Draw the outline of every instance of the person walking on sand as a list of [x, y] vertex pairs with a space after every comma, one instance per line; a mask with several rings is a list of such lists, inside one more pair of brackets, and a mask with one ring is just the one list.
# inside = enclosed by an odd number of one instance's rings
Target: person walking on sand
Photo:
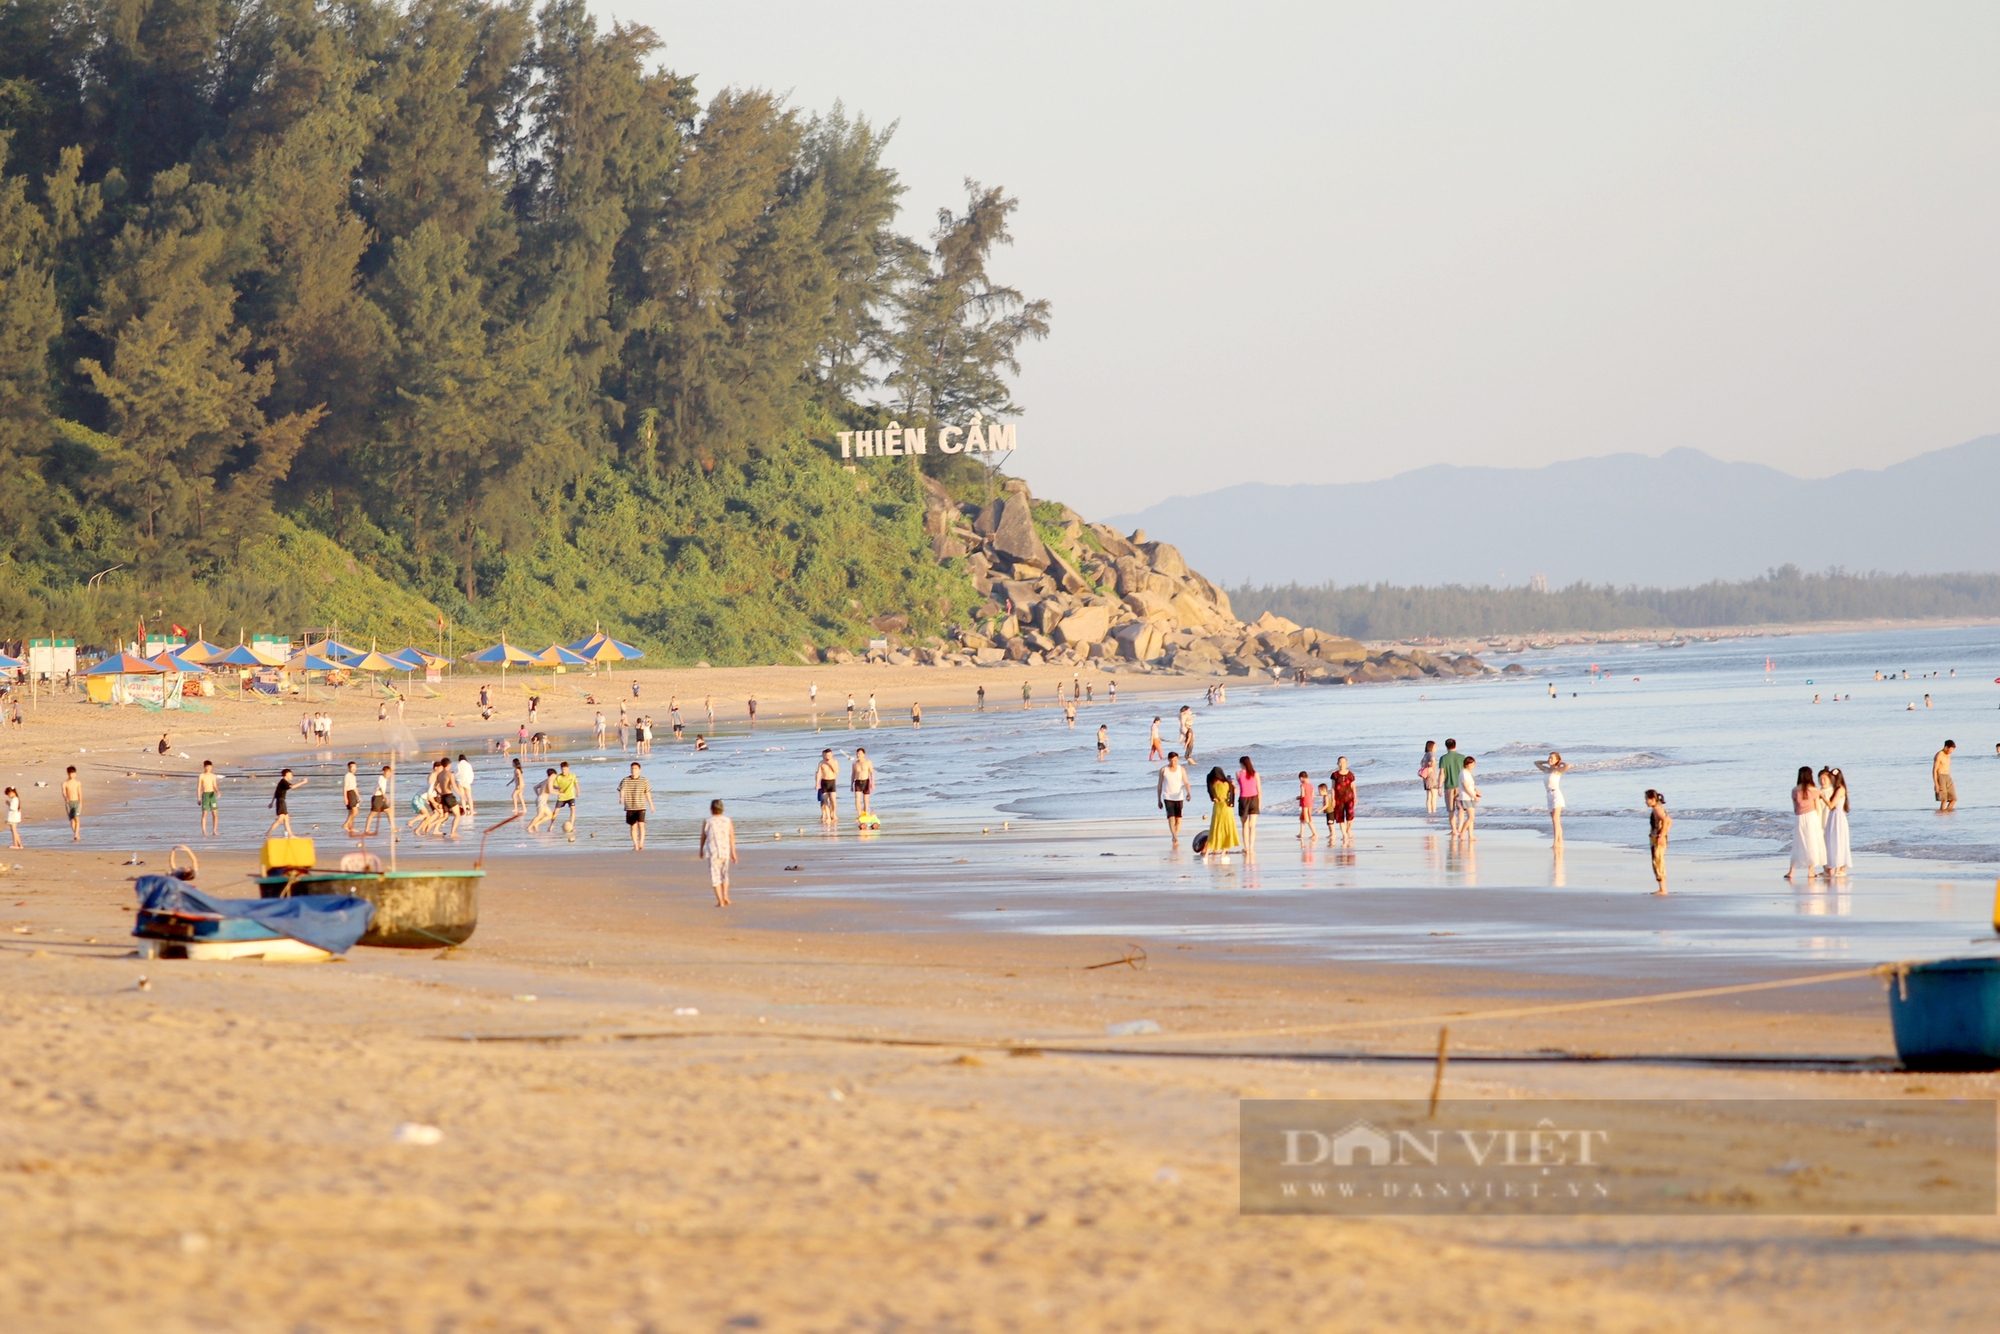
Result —
[[873, 764], [867, 757], [865, 748], [858, 748], [851, 766], [851, 787], [858, 815], [872, 811], [872, 791], [874, 772]]
[[594, 718], [594, 746], [599, 749], [604, 748], [606, 735], [606, 722], [604, 714], [601, 709], [596, 711]]
[[348, 761], [342, 778], [343, 803], [345, 810], [344, 832], [351, 838], [354, 833], [353, 824], [358, 812], [359, 805], [357, 765], [355, 761]]
[[6, 819], [13, 849], [20, 849], [24, 847], [20, 837], [20, 826], [22, 817], [20, 795], [17, 789], [10, 785], [4, 791]]
[[718, 908], [730, 906], [730, 865], [739, 860], [733, 821], [724, 815], [724, 801], [717, 799], [711, 802], [710, 815], [703, 823], [697, 857], [706, 857], [710, 867], [711, 884], [716, 896]]
[[850, 690], [847, 695], [846, 708], [847, 725], [849, 730], [853, 729], [855, 722], [856, 706], [853, 694]]
[[1802, 766], [1798, 771], [1796, 784], [1791, 794], [1795, 820], [1792, 858], [1785, 878], [1791, 882], [1799, 871], [1804, 870], [1810, 882], [1825, 866], [1824, 819], [1820, 793], [1810, 766]]
[[1097, 731], [1096, 741], [1097, 747], [1097, 757], [1100, 763], [1108, 758], [1109, 740], [1108, 725], [1101, 724]]
[[1242, 824], [1242, 840], [1246, 853], [1254, 851], [1256, 827], [1261, 808], [1261, 780], [1250, 757], [1246, 755], [1238, 757], [1240, 768], [1236, 775], [1237, 812]]
[[1940, 750], [1934, 755], [1932, 770], [1933, 777], [1934, 795], [1938, 803], [1938, 813], [1946, 813], [1955, 810], [1957, 795], [1951, 767], [1953, 753], [1956, 749], [1954, 741], [1947, 739]]
[[1418, 773], [1425, 792], [1427, 814], [1433, 815], [1437, 813], [1442, 782], [1436, 754], [1436, 742], [1432, 740], [1426, 742]]
[[1188, 771], [1181, 766], [1179, 752], [1168, 753], [1165, 766], [1159, 770], [1156, 787], [1156, 804], [1165, 814], [1173, 847], [1177, 847], [1185, 803], [1190, 797]]
[[71, 829], [73, 842], [80, 841], [80, 823], [83, 789], [75, 766], [67, 766], [65, 780], [60, 790], [65, 806], [66, 816]]
[[1338, 827], [1343, 845], [1351, 847], [1353, 843], [1353, 825], [1356, 802], [1356, 775], [1350, 770], [1346, 757], [1342, 756], [1337, 759], [1336, 769], [1331, 774], [1331, 812], [1329, 820], [1329, 843], [1333, 840], [1334, 828]]
[[219, 837], [219, 783], [211, 761], [205, 760], [197, 780], [197, 789], [201, 834], [205, 837]]
[[655, 809], [650, 782], [642, 776], [640, 763], [631, 763], [629, 775], [618, 784], [618, 793], [624, 810], [634, 852], [643, 852], [645, 847], [647, 813]]
[[823, 750], [816, 772], [816, 788], [820, 813], [820, 820], [823, 826], [831, 827], [837, 824], [837, 801], [838, 767], [831, 748]]
[[1649, 812], [1649, 842], [1652, 867], [1657, 886], [1655, 894], [1663, 896], [1667, 893], [1665, 878], [1665, 859], [1672, 822], [1663, 793], [1649, 788], [1644, 795]]
[[1149, 762], [1158, 761], [1162, 756], [1163, 745], [1159, 730], [1161, 721], [1160, 716], [1155, 716], [1152, 720], [1150, 733]]
[[1243, 846], [1233, 806], [1237, 798], [1237, 791], [1219, 766], [1212, 766], [1206, 780], [1206, 787], [1211, 800], [1211, 814], [1206, 840], [1199, 849], [1204, 858], [1219, 856]]
[[383, 817], [393, 826], [393, 816], [390, 811], [390, 790], [392, 782], [393, 766], [385, 763], [377, 777], [374, 790], [371, 794], [369, 812], [362, 835], [364, 839], [374, 835], [377, 816]]
[[1561, 775], [1570, 769], [1559, 753], [1552, 751], [1547, 760], [1535, 762], [1535, 767], [1545, 775], [1545, 785], [1549, 811], [1552, 823], [1554, 843], [1559, 845], [1563, 842], [1562, 813], [1567, 806], [1561, 787]]
[[274, 810], [276, 816], [266, 832], [267, 839], [282, 826], [286, 837], [295, 837], [291, 823], [288, 808], [288, 796], [293, 789], [307, 784], [307, 779], [294, 779], [293, 769], [284, 768], [276, 785], [270, 804]]
[[1298, 841], [1308, 845], [1316, 843], [1314, 786], [1308, 771], [1299, 771], [1299, 822]]
[[1844, 877], [1851, 867], [1851, 841], [1848, 820], [1848, 793], [1843, 773], [1838, 767], [1823, 771], [1826, 788], [1825, 805], [1826, 813], [1824, 839], [1827, 851], [1827, 872], [1830, 877]]

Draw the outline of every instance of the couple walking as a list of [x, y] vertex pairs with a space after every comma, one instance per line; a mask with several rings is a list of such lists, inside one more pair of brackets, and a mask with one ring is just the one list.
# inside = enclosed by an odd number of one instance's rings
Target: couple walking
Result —
[[1852, 865], [1848, 819], [1849, 797], [1844, 775], [1839, 768], [1821, 768], [1816, 776], [1810, 766], [1801, 766], [1792, 795], [1795, 825], [1791, 863], [1785, 878], [1790, 881], [1803, 869], [1809, 880], [1823, 873], [1829, 877], [1844, 876]]

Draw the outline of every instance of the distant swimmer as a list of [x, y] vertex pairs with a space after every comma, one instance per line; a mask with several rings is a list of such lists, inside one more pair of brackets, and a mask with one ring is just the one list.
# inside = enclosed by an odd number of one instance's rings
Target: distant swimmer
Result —
[[1935, 798], [1939, 804], [1939, 813], [1946, 813], [1954, 810], [1958, 798], [1951, 769], [1952, 756], [1955, 749], [1955, 742], [1948, 739], [1934, 757], [1932, 768]]
[[1108, 756], [1109, 742], [1108, 725], [1100, 725], [1096, 739], [1098, 759], [1102, 761]]
[[1068, 727], [1073, 729], [1075, 724], [1076, 706], [1074, 701], [1065, 701], [1063, 705], [1063, 714]]

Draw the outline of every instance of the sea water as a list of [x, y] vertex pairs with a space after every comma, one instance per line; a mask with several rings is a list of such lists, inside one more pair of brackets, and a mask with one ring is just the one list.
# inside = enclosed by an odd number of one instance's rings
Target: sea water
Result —
[[[938, 678], [988, 690], [984, 709], [931, 707], [921, 728], [885, 693], [879, 726], [837, 704], [809, 724], [727, 724], [711, 733], [711, 750], [659, 739], [645, 755], [568, 734], [547, 757], [523, 757], [530, 784], [565, 758], [581, 778], [576, 841], [557, 828], [527, 835], [523, 819], [492, 835], [494, 857], [546, 856], [626, 841], [615, 785], [636, 757], [655, 787], [650, 846], [661, 855], [688, 853], [710, 798], [724, 798], [749, 858], [741, 882], [784, 895], [894, 896], [915, 922], [1019, 931], [1243, 940], [1367, 958], [1518, 962], [1525, 948], [1551, 967], [1594, 967], [1614, 956], [1876, 961], [1964, 951], [1990, 933], [1994, 876], [2000, 873], [2000, 628], [1977, 627], [1562, 647], [1495, 659], [1522, 673], [1351, 687], [1267, 685], [1226, 677], [1227, 703], [1209, 706], [1203, 676], [1109, 703], [1110, 673], [1084, 673], [1095, 695], [1069, 728], [1051, 697], [1021, 708], [1018, 678], [1006, 669], [961, 670]], [[1191, 802], [1180, 848], [1171, 848], [1157, 807], [1147, 731], [1154, 716], [1172, 749], [1182, 703], [1196, 712], [1195, 786], [1213, 764], [1232, 774], [1247, 754], [1265, 780], [1256, 855], [1203, 862], [1188, 850], [1209, 805]], [[225, 786], [226, 844], [255, 846], [276, 764], [288, 763], [315, 781], [292, 798], [295, 827], [340, 848], [338, 773], [347, 758], [359, 759], [364, 804], [382, 755], [398, 748], [366, 723], [348, 727], [335, 748], [276, 757]], [[1838, 766], [1848, 778], [1856, 867], [1841, 883], [1785, 885], [1796, 771]], [[1418, 768], [1424, 741], [1452, 739], [1478, 761], [1479, 839], [1454, 842], [1425, 810]], [[1359, 776], [1355, 848], [1297, 840], [1297, 773], [1323, 784], [1341, 755]], [[405, 861], [467, 859], [478, 836], [508, 814], [507, 758], [470, 746], [480, 812], [457, 841], [402, 839]], [[192, 781], [135, 783], [122, 808], [98, 819], [195, 832]], [[1634, 897], [1651, 890], [1644, 790], [1662, 790], [1674, 815], [1668, 901], [1639, 916]], [[856, 834], [847, 766], [862, 747], [875, 765], [879, 835]], [[840, 830], [821, 832], [812, 776], [823, 746], [841, 760]], [[1563, 753], [1566, 849], [1553, 850], [1538, 759]], [[1931, 792], [1931, 757], [1947, 738], [1957, 741], [1958, 811], [1940, 816]], [[406, 786], [421, 783], [429, 757], [460, 752], [450, 739], [398, 762]], [[645, 698], [659, 736], [670, 736], [663, 699]], [[1110, 727], [1109, 757], [1096, 757], [1098, 725]]]

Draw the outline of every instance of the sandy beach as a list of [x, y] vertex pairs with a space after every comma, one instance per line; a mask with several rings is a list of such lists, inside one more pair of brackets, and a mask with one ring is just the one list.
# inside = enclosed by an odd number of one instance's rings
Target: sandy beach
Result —
[[[933, 840], [923, 854], [845, 867], [808, 839], [747, 846], [731, 911], [716, 910], [690, 847], [493, 856], [474, 940], [453, 952], [361, 950], [322, 966], [139, 961], [130, 951], [132, 875], [159, 868], [176, 833], [134, 834], [143, 869], [102, 846], [52, 847], [48, 824], [0, 877], [0, 1049], [8, 1074], [0, 1151], [1, 1291], [14, 1329], [300, 1330], [1513, 1329], [1531, 1321], [1605, 1330], [1794, 1329], [1809, 1321], [1984, 1328], [2000, 1233], [1989, 1217], [1281, 1218], [1239, 1212], [1237, 1126], [1243, 1098], [1422, 1099], [1432, 1091], [1439, 1026], [1451, 1027], [1445, 1098], [1993, 1099], [1995, 1075], [1910, 1075], [1895, 1069], [1881, 982], [1872, 977], [1701, 1000], [1480, 1019], [1478, 1015], [1832, 971], [1811, 965], [1689, 968], [1672, 959], [1567, 971], [1357, 963], [1164, 931], [1042, 935], [972, 929], [926, 898], [955, 862], [999, 855], [990, 842]], [[875, 687], [881, 707], [960, 707], [978, 683], [1020, 696], [1012, 673], [858, 668], [641, 675], [643, 708], [662, 717], [670, 689], [694, 712], [707, 685], [740, 721], [749, 690], [773, 716], [799, 714], [811, 678], [825, 702]], [[162, 716], [74, 706], [7, 742], [17, 772], [80, 750], [136, 758]], [[298, 706], [231, 705], [175, 722], [176, 751], [255, 756], [295, 735]], [[1781, 1213], [1814, 1179], [1747, 1135], [1715, 1186], [1751, 1207]], [[407, 718], [427, 744], [465, 734], [476, 684], [457, 683]], [[225, 895], [254, 867], [241, 850], [204, 854], [202, 885]], [[587, 729], [591, 705], [545, 690], [545, 726]], [[338, 718], [372, 724], [375, 704], [357, 696], [332, 704]], [[396, 1143], [402, 1123], [436, 1126], [439, 1143]], [[1115, 1040], [1108, 1026], [1152, 1019], [1162, 1033]], [[1121, 693], [1188, 680], [1120, 676]], [[810, 897], [772, 891], [819, 875]], [[986, 910], [1009, 908], [998, 871]]]

